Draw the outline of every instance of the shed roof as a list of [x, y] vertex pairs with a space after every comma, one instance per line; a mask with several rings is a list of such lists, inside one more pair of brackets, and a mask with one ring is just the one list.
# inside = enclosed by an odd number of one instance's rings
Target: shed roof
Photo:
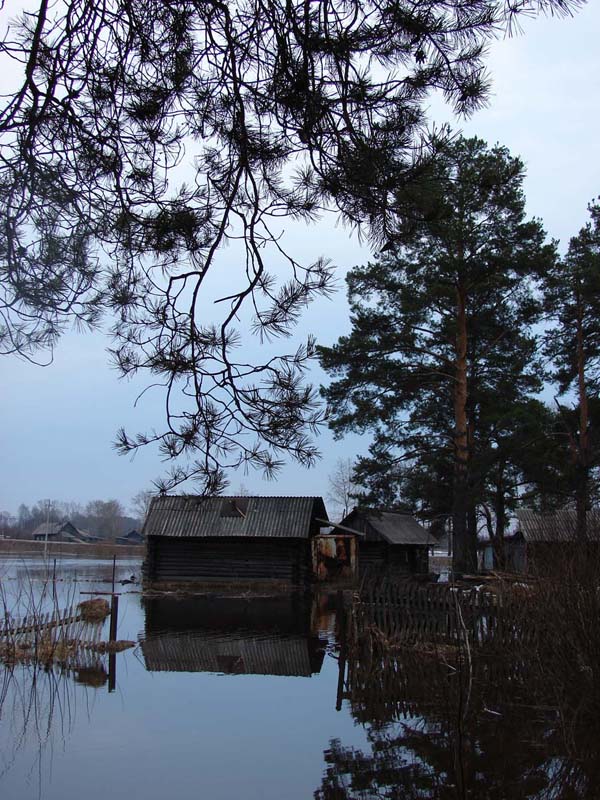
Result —
[[[153, 498], [142, 532], [144, 536], [183, 537], [258, 537], [281, 538], [310, 538], [311, 523], [318, 517], [328, 519], [322, 497], [313, 497], [203, 496], [187, 495], [183, 496], [162, 496]], [[324, 523], [316, 522], [321, 528]]]
[[[572, 541], [576, 540], [576, 509], [562, 509], [552, 512], [541, 513], [528, 509], [518, 509], [516, 513], [519, 529], [527, 543]], [[600, 539], [600, 510], [587, 511], [587, 538], [596, 541]]]
[[424, 527], [417, 522], [412, 515], [398, 512], [369, 509], [354, 509], [341, 523], [351, 528], [353, 520], [360, 519], [364, 520], [381, 535], [383, 539], [392, 544], [419, 545], [431, 545], [435, 540]]

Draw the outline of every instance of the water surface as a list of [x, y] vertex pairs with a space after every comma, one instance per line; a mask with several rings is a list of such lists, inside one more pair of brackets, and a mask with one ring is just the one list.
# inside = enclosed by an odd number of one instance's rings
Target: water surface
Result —
[[[450, 653], [400, 649], [382, 630], [360, 629], [349, 613], [338, 614], [336, 596], [220, 597], [213, 594], [197, 598], [143, 597], [137, 583], [126, 582], [139, 577], [140, 562], [130, 558], [116, 563], [116, 590], [120, 592], [119, 637], [136, 641], [136, 648], [116, 655], [115, 691], [110, 691], [108, 656], [90, 654], [68, 669], [20, 666], [0, 672], [0, 796], [5, 800], [64, 800], [70, 798], [180, 798], [288, 800], [369, 800], [377, 798], [600, 798], [599, 745], [594, 733], [582, 738], [579, 729], [566, 730], [559, 708], [533, 700], [518, 665], [486, 660], [462, 670]], [[88, 597], [79, 593], [111, 591], [113, 562], [70, 558], [46, 565], [37, 557], [4, 559], [0, 564], [0, 577], [5, 603], [25, 603], [30, 592], [43, 592], [49, 573], [57, 579], [46, 596], [68, 603]]]

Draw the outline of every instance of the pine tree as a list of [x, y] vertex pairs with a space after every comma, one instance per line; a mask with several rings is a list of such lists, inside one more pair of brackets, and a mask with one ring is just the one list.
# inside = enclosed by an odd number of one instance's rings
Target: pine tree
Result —
[[560, 397], [572, 391], [576, 398], [576, 419], [561, 408], [563, 418], [570, 442], [575, 474], [576, 533], [579, 538], [585, 538], [587, 533], [587, 512], [590, 506], [590, 485], [592, 469], [598, 464], [598, 454], [592, 443], [590, 404], [600, 394], [600, 205], [592, 203], [589, 207], [591, 219], [570, 242], [566, 256], [556, 263], [545, 279], [545, 305], [551, 324], [546, 336], [545, 349], [554, 366], [553, 376], [557, 382]]
[[505, 416], [508, 406], [540, 387], [540, 369], [535, 357], [536, 342], [529, 328], [540, 312], [532, 290], [532, 277], [549, 268], [555, 257], [554, 245], [545, 243], [544, 231], [538, 220], [525, 220], [522, 162], [500, 146], [488, 148], [482, 140], [458, 138], [437, 162], [436, 170], [423, 181], [420, 198], [414, 198], [421, 218], [398, 230], [395, 241], [375, 262], [351, 271], [347, 279], [353, 331], [331, 348], [320, 348], [322, 364], [336, 380], [323, 392], [331, 407], [331, 426], [339, 435], [347, 430], [375, 432], [375, 442], [387, 440], [405, 463], [417, 465], [427, 452], [452, 459], [452, 519], [455, 571], [476, 570], [476, 507], [481, 498], [485, 480], [485, 432], [493, 420]]
[[[314, 355], [313, 341], [274, 356], [242, 353], [238, 319], [262, 337], [287, 335], [307, 302], [331, 289], [331, 273], [324, 257], [302, 264], [280, 237], [282, 217], [314, 222], [326, 207], [379, 244], [388, 240], [399, 216], [412, 214], [412, 193], [422, 171], [436, 156], [436, 140], [428, 134], [425, 104], [429, 91], [439, 91], [461, 113], [469, 114], [486, 99], [489, 80], [484, 68], [488, 38], [510, 27], [516, 16], [540, 10], [567, 14], [581, 0], [431, 0], [425, 4], [389, 0], [230, 0], [99, 0], [95, 2], [30, 0], [17, 20], [12, 3], [0, 3], [0, 11], [10, 18], [3, 35], [0, 58], [10, 83], [0, 103], [0, 204], [0, 351], [35, 358], [39, 348], [52, 348], [61, 332], [74, 322], [98, 328], [103, 314], [114, 322], [112, 356], [121, 375], [140, 374], [165, 387], [166, 419], [162, 428], [134, 437], [121, 432], [116, 445], [124, 453], [153, 442], [174, 468], [165, 490], [195, 476], [209, 493], [223, 489], [223, 470], [243, 463], [275, 473], [284, 453], [310, 465], [318, 454], [311, 434], [322, 422], [315, 391], [305, 383], [305, 368]], [[213, 273], [223, 267], [220, 254], [231, 240], [243, 250], [224, 265], [228, 275], [225, 295], [209, 291]], [[280, 262], [290, 265], [287, 276], [280, 277]]]

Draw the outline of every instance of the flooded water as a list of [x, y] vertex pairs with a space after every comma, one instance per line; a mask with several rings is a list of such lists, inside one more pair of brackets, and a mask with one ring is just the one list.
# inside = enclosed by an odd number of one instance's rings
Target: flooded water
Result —
[[[118, 638], [135, 640], [137, 646], [114, 656], [112, 668], [107, 655], [86, 653], [79, 663], [46, 671], [32, 666], [0, 667], [0, 797], [4, 800], [54, 800], [110, 798], [249, 800], [369, 800], [377, 798], [600, 798], [600, 744], [592, 731], [581, 743], [579, 729], [567, 729], [559, 708], [532, 699], [518, 666], [502, 667], [493, 662], [470, 664], [467, 677], [448, 652], [400, 651], [385, 638], [385, 630], [359, 629], [347, 611], [339, 612], [337, 596], [224, 597], [142, 597], [138, 583], [139, 561], [117, 561], [115, 588], [120, 593]], [[48, 566], [34, 557], [1, 560], [0, 579], [5, 605], [27, 602], [27, 591], [41, 592], [49, 572], [57, 578], [52, 590], [64, 607], [89, 596], [80, 592], [109, 592], [113, 577], [113, 562], [70, 558]]]

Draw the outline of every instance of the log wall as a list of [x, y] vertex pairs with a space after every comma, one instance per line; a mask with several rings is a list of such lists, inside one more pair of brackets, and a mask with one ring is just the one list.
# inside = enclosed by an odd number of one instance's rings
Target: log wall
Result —
[[359, 542], [359, 570], [362, 574], [368, 569], [391, 567], [397, 572], [403, 572], [408, 574], [423, 573], [428, 572], [428, 551], [426, 546], [402, 545], [391, 545], [382, 541], [367, 541]]
[[150, 583], [223, 583], [245, 581], [253, 582], [272, 581], [280, 583], [301, 584], [310, 578], [310, 543], [309, 539], [239, 538], [197, 538], [149, 537], [147, 558], [144, 567], [144, 579]]

